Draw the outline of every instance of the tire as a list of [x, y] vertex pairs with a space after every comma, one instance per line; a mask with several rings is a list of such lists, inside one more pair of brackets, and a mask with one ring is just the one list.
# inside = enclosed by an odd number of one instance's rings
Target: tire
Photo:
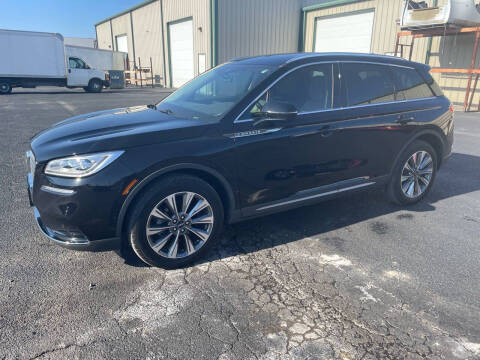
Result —
[[[143, 194], [136, 202], [127, 222], [127, 229], [128, 243], [136, 255], [144, 262], [152, 266], [170, 269], [181, 267], [204, 255], [214, 244], [222, 230], [224, 219], [224, 211], [221, 199], [213, 187], [201, 179], [188, 175], [176, 175], [167, 177], [156, 183]], [[190, 218], [188, 214], [205, 205], [209, 205]], [[174, 213], [171, 201], [172, 197], [178, 211], [178, 217]], [[194, 194], [185, 208], [186, 198], [192, 196], [186, 194]], [[147, 228], [153, 230], [147, 235]], [[206, 221], [202, 224], [193, 222]], [[180, 218], [186, 214], [184, 221]], [[206, 222], [211, 220], [211, 224]], [[158, 232], [154, 232], [166, 228]]]
[[88, 85], [88, 87], [84, 88], [85, 91], [93, 93], [99, 93], [101, 92], [103, 88], [103, 84], [101, 80], [99, 79], [91, 79]]
[[0, 94], [4, 95], [6, 94], [10, 94], [12, 91], [12, 86], [8, 83], [3, 82], [1, 83], [0, 84]]
[[[438, 156], [434, 148], [428, 143], [423, 141], [417, 140], [407, 147], [398, 160], [394, 168], [388, 187], [388, 195], [390, 200], [395, 203], [401, 205], [407, 205], [414, 204], [422, 200], [432, 188], [438, 168]], [[407, 161], [410, 168], [406, 167]], [[428, 156], [430, 157], [431, 161], [429, 161]], [[416, 158], [412, 157], [416, 154]]]

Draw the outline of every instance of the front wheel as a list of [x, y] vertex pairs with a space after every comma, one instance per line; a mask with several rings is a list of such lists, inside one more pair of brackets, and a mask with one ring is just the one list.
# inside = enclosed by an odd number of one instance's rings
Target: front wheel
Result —
[[198, 178], [187, 175], [177, 175], [163, 179], [148, 190], [137, 202], [128, 222], [128, 239], [132, 249], [141, 260], [150, 265], [166, 268], [178, 268], [191, 262], [203, 255], [213, 245], [223, 226], [224, 212], [222, 203], [217, 193], [209, 184]]
[[394, 203], [405, 205], [416, 203], [425, 197], [431, 189], [436, 176], [438, 160], [436, 152], [431, 145], [423, 141], [415, 141], [406, 149], [395, 166], [388, 188], [389, 197]]
[[103, 84], [101, 80], [99, 79], [91, 79], [87, 87], [83, 88], [86, 92], [99, 93], [101, 92], [103, 88]]
[[0, 94], [10, 94], [12, 91], [12, 87], [9, 83], [5, 83], [4, 82], [0, 83]]

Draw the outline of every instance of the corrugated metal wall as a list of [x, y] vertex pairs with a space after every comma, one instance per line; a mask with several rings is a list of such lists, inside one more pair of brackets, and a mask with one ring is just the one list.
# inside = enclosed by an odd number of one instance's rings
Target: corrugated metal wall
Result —
[[298, 51], [299, 29], [302, 1], [292, 0], [218, 0], [218, 62], [221, 63], [235, 57], [290, 52]]
[[[210, 11], [209, 0], [163, 0], [164, 22], [164, 29], [165, 43], [168, 44], [167, 35], [168, 37], [168, 23], [174, 21], [189, 17], [193, 17], [194, 45], [194, 64], [195, 76], [198, 76], [198, 54], [202, 53], [206, 55], [207, 69], [211, 67], [210, 58]], [[168, 52], [168, 46], [165, 47], [166, 57], [166, 70], [169, 75]], [[169, 81], [168, 85], [172, 85]]]
[[99, 49], [112, 50], [113, 50], [113, 47], [111, 39], [111, 33], [110, 22], [108, 21], [103, 23], [96, 26], [97, 40]]
[[130, 13], [125, 13], [127, 14], [122, 15], [111, 20], [114, 46], [114, 50], [117, 51], [116, 36], [123, 35], [127, 34], [128, 48], [128, 57], [130, 61], [133, 61], [134, 57], [132, 38], [131, 24], [130, 19]]
[[[394, 52], [396, 36], [399, 27], [396, 22], [400, 16], [402, 5], [402, 0], [368, 0], [306, 12], [306, 23], [305, 50], [312, 51], [315, 18], [320, 17], [352, 12], [367, 9], [375, 8], [375, 18], [371, 52], [381, 54], [389, 54]], [[469, 68], [473, 49], [474, 35], [461, 35], [441, 38], [437, 37], [432, 39], [431, 54], [429, 65], [433, 67], [462, 68]], [[456, 105], [463, 105], [464, 96], [467, 83], [467, 75], [457, 74], [432, 74], [452, 102]], [[425, 63], [428, 45], [428, 39], [416, 39], [413, 53], [412, 60]], [[480, 90], [474, 98], [473, 104], [477, 105], [480, 98]], [[401, 43], [410, 44], [410, 38], [402, 38]], [[409, 48], [404, 48], [404, 57], [408, 57]], [[448, 0], [438, 0], [439, 5], [445, 4]], [[433, 5], [433, 0], [426, 0], [429, 5]], [[478, 54], [477, 64], [480, 60], [480, 56]]]
[[153, 74], [158, 75], [162, 77], [161, 83], [164, 84], [165, 77], [163, 63], [163, 50], [161, 12], [160, 5], [160, 1], [157, 1], [132, 11], [133, 34], [134, 36], [136, 63], [140, 57], [140, 60], [142, 67], [150, 67], [150, 56], [152, 59]]

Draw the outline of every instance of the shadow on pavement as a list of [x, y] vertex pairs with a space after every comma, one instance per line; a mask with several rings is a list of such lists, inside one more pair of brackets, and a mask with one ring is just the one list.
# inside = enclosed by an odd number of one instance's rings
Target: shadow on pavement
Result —
[[[458, 153], [453, 153], [451, 157], [443, 166], [437, 176], [436, 181], [432, 190], [423, 201], [412, 206], [400, 206], [390, 203], [383, 192], [375, 191], [370, 191], [359, 193], [280, 213], [242, 222], [228, 226], [216, 245], [216, 249], [212, 249], [206, 258], [198, 260], [195, 265], [237, 255], [250, 253], [296, 241], [304, 238], [317, 236], [377, 217], [397, 212], [399, 212], [398, 219], [407, 219], [413, 215], [401, 211], [418, 212], [427, 212], [436, 210], [435, 203], [442, 200], [480, 190], [480, 157]], [[126, 257], [126, 264], [133, 266], [146, 266], [129, 253]], [[331, 241], [333, 246], [342, 247], [341, 239], [325, 239]], [[386, 230], [380, 225], [371, 229], [381, 235]]]

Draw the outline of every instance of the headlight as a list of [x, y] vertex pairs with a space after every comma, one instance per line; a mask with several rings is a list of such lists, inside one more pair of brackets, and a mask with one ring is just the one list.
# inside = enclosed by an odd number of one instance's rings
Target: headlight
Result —
[[120, 156], [125, 151], [113, 151], [111, 152], [107, 152], [74, 156], [57, 159], [50, 161], [45, 168], [45, 174], [64, 177], [85, 177], [96, 173], [106, 167]]

